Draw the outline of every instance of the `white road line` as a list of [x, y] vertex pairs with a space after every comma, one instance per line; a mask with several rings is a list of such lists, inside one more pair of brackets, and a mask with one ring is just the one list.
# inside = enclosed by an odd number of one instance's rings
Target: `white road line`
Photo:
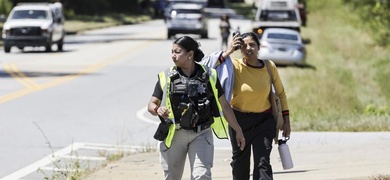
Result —
[[137, 111], [136, 116], [141, 120], [145, 122], [153, 124], [157, 126], [158, 126], [159, 122], [158, 122], [154, 120], [152, 120], [144, 116], [144, 115], [147, 111], [147, 106], [143, 108], [141, 108], [141, 109]]
[[126, 149], [141, 149], [145, 147], [143, 146], [138, 146], [122, 145], [116, 145], [108, 144], [92, 143], [84, 143], [84, 144], [83, 148], [94, 147], [99, 147], [103, 149], [105, 148], [109, 148]]
[[105, 157], [99, 157], [83, 156], [79, 156], [71, 155], [73, 156], [66, 155], [61, 157], [62, 158], [70, 159], [83, 160], [99, 161], [104, 161], [108, 159]]
[[[128, 149], [122, 149], [115, 147], [111, 148], [93, 147], [83, 147], [82, 149], [94, 150], [98, 150], [113, 151], [123, 151], [138, 152], [139, 150], [139, 149], [137, 150], [136, 148]], [[142, 149], [144, 149], [143, 147]]]
[[51, 163], [58, 159], [60, 157], [70, 153], [73, 151], [77, 150], [80, 147], [84, 145], [79, 143], [75, 143], [73, 144], [68, 146], [56, 152], [49, 155], [44, 158], [21, 169], [9, 175], [2, 178], [1, 180], [14, 180], [19, 179], [29, 174], [38, 170], [38, 168], [46, 166]]
[[[64, 170], [47, 166], [50, 164], [61, 158], [77, 159], [90, 160], [97, 160], [102, 161], [106, 160], [106, 157], [102, 157], [90, 156], [92, 157], [84, 156], [80, 156], [70, 155], [74, 152], [82, 149], [97, 150], [116, 151], [137, 152], [141, 151], [146, 148], [142, 146], [136, 146], [114, 145], [107, 144], [89, 143], [82, 143], [74, 143], [37, 161], [37, 162], [31, 164], [11, 174], [0, 179], [3, 180], [15, 180], [23, 178], [28, 175], [35, 172], [39, 169], [43, 170], [62, 171]], [[70, 170], [72, 169], [67, 169]]]
[[81, 169], [77, 169], [79, 170], [75, 169], [62, 168], [50, 167], [41, 167], [40, 170], [48, 171], [63, 172], [69, 172], [84, 171]]

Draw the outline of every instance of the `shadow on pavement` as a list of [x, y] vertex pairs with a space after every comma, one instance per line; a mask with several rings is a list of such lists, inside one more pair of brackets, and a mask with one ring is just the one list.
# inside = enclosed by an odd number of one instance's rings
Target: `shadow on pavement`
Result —
[[275, 65], [279, 68], [283, 68], [292, 67], [304, 68], [316, 70], [316, 67], [310, 64], [305, 64], [301, 65], [293, 65], [289, 66], [285, 65]]
[[[26, 77], [30, 78], [39, 77], [56, 77], [69, 76], [73, 76], [90, 75], [94, 73], [69, 73], [65, 72], [61, 73], [51, 72], [42, 72], [26, 71], [22, 71], [17, 73], [21, 73]], [[2, 71], [0, 69], [0, 78], [13, 78], [8, 72]]]
[[283, 174], [298, 173], [302, 173], [312, 171], [314, 170], [296, 170], [294, 171], [290, 171], [276, 172], [272, 173], [275, 174]]

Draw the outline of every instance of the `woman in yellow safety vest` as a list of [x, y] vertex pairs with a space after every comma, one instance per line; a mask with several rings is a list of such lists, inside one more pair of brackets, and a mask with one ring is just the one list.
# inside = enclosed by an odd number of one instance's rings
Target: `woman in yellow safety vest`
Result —
[[154, 137], [162, 142], [160, 144], [161, 163], [166, 180], [175, 180], [182, 179], [187, 154], [190, 162], [191, 174], [191, 179], [200, 179], [204, 180], [211, 179], [211, 168], [213, 165], [213, 160], [214, 146], [212, 132], [214, 132], [218, 138], [227, 138], [228, 134], [227, 129], [227, 122], [237, 132], [235, 138], [238, 146], [243, 148], [245, 145], [245, 139], [232, 110], [230, 104], [226, 101], [223, 88], [221, 86], [215, 70], [196, 63], [200, 61], [204, 56], [203, 52], [199, 49], [199, 45], [195, 40], [188, 36], [183, 36], [174, 41], [172, 47], [172, 59], [175, 65], [159, 74], [159, 78], [148, 106], [148, 111], [155, 116], [159, 116], [161, 122]]

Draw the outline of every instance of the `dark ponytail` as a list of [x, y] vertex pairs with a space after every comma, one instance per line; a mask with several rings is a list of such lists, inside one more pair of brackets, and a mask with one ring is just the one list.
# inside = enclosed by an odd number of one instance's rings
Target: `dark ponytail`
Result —
[[203, 59], [204, 55], [204, 54], [199, 48], [198, 46], [198, 49], [194, 51], [194, 61], [199, 62]]
[[187, 51], [193, 51], [194, 53], [194, 61], [199, 62], [201, 61], [204, 56], [204, 53], [199, 49], [199, 45], [197, 41], [196, 41], [192, 38], [188, 36], [182, 36], [174, 41], [173, 43], [178, 45], [183, 48]]

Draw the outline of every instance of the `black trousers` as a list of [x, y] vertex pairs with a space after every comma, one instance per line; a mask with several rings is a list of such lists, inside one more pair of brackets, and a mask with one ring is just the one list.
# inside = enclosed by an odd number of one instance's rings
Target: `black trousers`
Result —
[[276, 135], [276, 123], [271, 113], [270, 112], [258, 113], [245, 113], [238, 111], [234, 110], [235, 115], [239, 124], [241, 127], [244, 134], [246, 140], [246, 144], [245, 149], [241, 151], [237, 145], [237, 142], [235, 138], [236, 132], [229, 126], [229, 131], [230, 139], [232, 147], [232, 163], [231, 161], [233, 180], [249, 180], [250, 176], [250, 164], [251, 150], [253, 150], [253, 160], [254, 164], [253, 175], [253, 180], [273, 180], [273, 174], [272, 167], [270, 163], [270, 155], [272, 148], [273, 139]]

